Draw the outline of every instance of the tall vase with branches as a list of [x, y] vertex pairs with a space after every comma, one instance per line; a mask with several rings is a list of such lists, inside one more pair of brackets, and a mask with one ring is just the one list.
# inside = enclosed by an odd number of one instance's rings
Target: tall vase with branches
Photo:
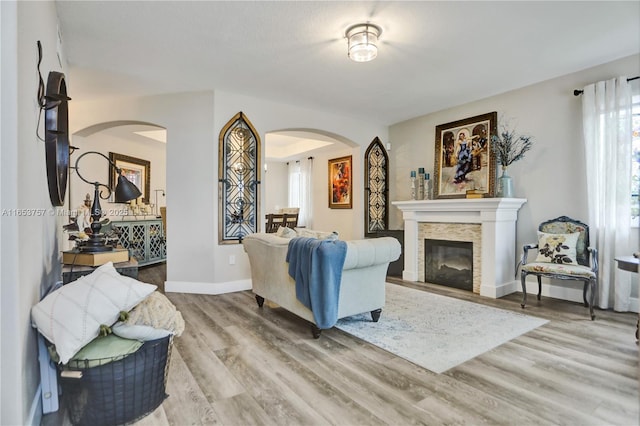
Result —
[[533, 146], [533, 137], [526, 135], [518, 135], [514, 129], [510, 129], [507, 125], [503, 125], [499, 135], [492, 135], [492, 148], [496, 156], [497, 162], [501, 164], [502, 170], [502, 174], [499, 179], [498, 192], [498, 197], [513, 197], [513, 185], [510, 176], [506, 175], [508, 166], [517, 161], [521, 160], [524, 156]]

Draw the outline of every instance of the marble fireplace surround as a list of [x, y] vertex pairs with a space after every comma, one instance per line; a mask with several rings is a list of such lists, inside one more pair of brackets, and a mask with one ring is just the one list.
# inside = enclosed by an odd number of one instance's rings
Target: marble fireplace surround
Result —
[[[427, 235], [430, 230], [439, 228], [432, 225], [426, 227], [419, 224], [443, 224], [438, 232], [443, 233], [451, 229], [451, 224], [480, 224], [480, 239], [474, 247], [480, 245], [480, 270], [479, 285], [474, 281], [474, 292], [487, 297], [498, 298], [516, 291], [518, 282], [514, 277], [516, 258], [516, 231], [517, 213], [527, 199], [505, 198], [483, 198], [481, 199], [448, 199], [405, 201], [397, 201], [391, 203], [402, 211], [404, 223], [404, 262], [403, 279], [409, 281], [419, 281], [424, 278], [424, 271], [420, 272], [420, 267], [424, 268], [424, 259], [419, 260], [420, 252], [424, 258], [424, 250], [419, 248], [424, 245], [424, 238], [435, 238]], [[453, 237], [448, 239], [454, 241]]]

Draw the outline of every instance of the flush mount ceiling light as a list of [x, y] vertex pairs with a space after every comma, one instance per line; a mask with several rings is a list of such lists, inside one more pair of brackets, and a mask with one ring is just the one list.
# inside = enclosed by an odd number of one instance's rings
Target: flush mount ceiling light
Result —
[[378, 39], [382, 31], [379, 26], [369, 23], [358, 24], [353, 25], [346, 30], [345, 35], [348, 40], [348, 55], [351, 60], [358, 62], [365, 62], [373, 60], [377, 55], [377, 49]]

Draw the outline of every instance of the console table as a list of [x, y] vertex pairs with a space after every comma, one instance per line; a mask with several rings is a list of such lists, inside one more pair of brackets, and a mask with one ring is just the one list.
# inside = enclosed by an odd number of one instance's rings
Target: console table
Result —
[[619, 269], [631, 272], [638, 272], [639, 265], [640, 259], [633, 256], [621, 256], [615, 258], [617, 265]]
[[[62, 270], [63, 284], [67, 284], [78, 279], [82, 276], [92, 273], [98, 266], [95, 267], [91, 266], [72, 265], [64, 264]], [[131, 257], [129, 261], [116, 263], [114, 265], [115, 269], [122, 275], [137, 279], [138, 275], [138, 262], [135, 258]]]
[[130, 256], [137, 259], [139, 266], [143, 266], [156, 263], [162, 262], [166, 260], [166, 242], [164, 232], [163, 224], [161, 219], [147, 219], [143, 220], [111, 221], [112, 228], [117, 229], [120, 233], [119, 239], [118, 243], [123, 247], [129, 249]]

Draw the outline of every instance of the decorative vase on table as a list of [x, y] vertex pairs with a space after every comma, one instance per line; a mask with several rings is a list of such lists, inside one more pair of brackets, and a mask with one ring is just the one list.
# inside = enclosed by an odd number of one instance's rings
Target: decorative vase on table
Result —
[[417, 190], [416, 171], [412, 170], [410, 173], [410, 188], [411, 200], [416, 200], [417, 198]]
[[507, 167], [503, 166], [502, 169], [502, 175], [498, 178], [497, 193], [497, 197], [506, 198], [513, 198], [513, 184], [512, 179], [507, 173]]

